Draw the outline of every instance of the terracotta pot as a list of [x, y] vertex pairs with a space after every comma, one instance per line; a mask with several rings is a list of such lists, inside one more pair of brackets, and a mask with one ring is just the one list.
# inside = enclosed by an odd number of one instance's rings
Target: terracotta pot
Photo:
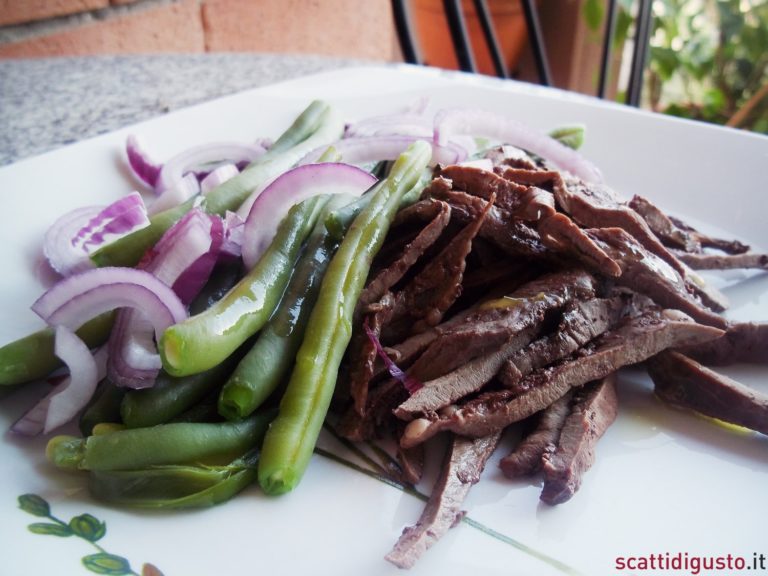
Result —
[[[411, 0], [413, 17], [423, 57], [426, 65], [449, 69], [458, 69], [458, 64], [443, 6], [443, 0]], [[527, 32], [522, 8], [517, 0], [487, 0], [498, 42], [509, 72], [515, 71], [521, 53], [527, 40]], [[473, 0], [462, 0], [464, 16], [478, 71], [485, 74], [494, 75], [495, 71]]]

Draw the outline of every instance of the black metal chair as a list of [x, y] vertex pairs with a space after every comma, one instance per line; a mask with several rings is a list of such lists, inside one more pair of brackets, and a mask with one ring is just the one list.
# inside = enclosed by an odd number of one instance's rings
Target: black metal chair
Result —
[[[639, 106], [651, 30], [652, 0], [639, 0], [634, 47], [626, 103], [635, 107]], [[460, 0], [442, 0], [460, 70], [476, 73], [475, 59], [470, 45]], [[535, 0], [520, 0], [523, 8], [529, 40], [537, 70], [540, 84], [547, 86], [553, 85]], [[400, 45], [406, 62], [420, 65], [424, 64], [414, 32], [409, 13], [408, 0], [393, 0], [393, 11]], [[504, 78], [509, 77], [499, 46], [486, 0], [473, 0], [497, 76]], [[617, 11], [617, 0], [608, 0], [607, 23], [603, 43], [597, 96], [605, 99]]]

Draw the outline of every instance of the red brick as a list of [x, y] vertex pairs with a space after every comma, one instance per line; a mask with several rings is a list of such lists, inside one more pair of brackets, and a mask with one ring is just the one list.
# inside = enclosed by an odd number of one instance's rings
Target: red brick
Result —
[[0, 0], [0, 25], [6, 25], [24, 23], [32, 21], [88, 11], [105, 7], [109, 4], [109, 0]]
[[398, 48], [390, 0], [264, 0], [203, 0], [203, 18], [207, 51], [241, 51], [311, 53], [367, 59], [392, 60], [397, 58]]
[[176, 3], [147, 9], [88, 23], [69, 29], [0, 46], [0, 57], [38, 57], [74, 55], [179, 52], [204, 52], [204, 37], [198, 0], [184, 0]]

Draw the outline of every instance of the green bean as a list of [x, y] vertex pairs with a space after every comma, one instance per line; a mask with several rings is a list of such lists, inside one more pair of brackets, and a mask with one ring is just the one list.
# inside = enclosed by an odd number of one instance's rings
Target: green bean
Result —
[[338, 243], [329, 234], [325, 225], [325, 218], [335, 210], [350, 203], [352, 196], [334, 196], [326, 205], [307, 241], [307, 245], [298, 263], [280, 304], [269, 322], [258, 336], [255, 344], [240, 362], [222, 389], [219, 400], [219, 413], [231, 421], [245, 417], [255, 410], [275, 391], [290, 369], [301, 341], [309, 315], [318, 295], [320, 283]]
[[79, 428], [82, 434], [86, 436], [92, 434], [94, 426], [101, 423], [117, 423], [121, 421], [120, 407], [127, 389], [116, 385], [106, 377], [100, 384], [96, 392], [82, 414], [79, 421]]
[[[46, 328], [0, 347], [0, 386], [4, 386], [24, 383], [44, 377], [62, 365], [61, 361], [54, 355], [54, 329]], [[75, 332], [90, 347], [95, 347], [101, 345], [108, 339], [114, 319], [114, 314], [110, 312], [98, 316], [87, 322]]]
[[162, 371], [151, 388], [130, 391], [125, 394], [120, 409], [122, 420], [129, 428], [147, 427], [168, 422], [191, 408], [207, 396], [212, 391], [222, 385], [235, 367], [238, 358], [236, 354], [210, 369], [200, 373], [182, 377], [174, 377]]
[[151, 509], [169, 509], [213, 506], [227, 500], [254, 482], [257, 476], [258, 451], [251, 452], [225, 466], [160, 466], [139, 470], [113, 471], [92, 471], [89, 475], [89, 490], [94, 497], [114, 504]]
[[242, 267], [242, 262], [236, 262], [217, 264], [211, 274], [210, 279], [191, 303], [189, 311], [192, 316], [200, 313], [209, 308], [217, 302], [239, 282], [243, 276]]
[[228, 462], [256, 446], [274, 415], [274, 411], [265, 411], [240, 422], [210, 423], [170, 423], [147, 428], [128, 429], [82, 438], [59, 436], [52, 438], [47, 447], [46, 454], [49, 460], [59, 467], [86, 470], [136, 470], [158, 465], [193, 464], [220, 464]]
[[311, 231], [329, 196], [315, 196], [294, 206], [280, 224], [276, 235], [269, 248], [250, 272], [223, 298], [207, 310], [167, 329], [162, 336], [158, 346], [165, 371], [174, 376], [184, 376], [201, 372], [219, 364], [266, 324], [278, 304], [288, 282], [304, 241]]
[[280, 404], [279, 414], [266, 435], [259, 467], [259, 483], [268, 494], [282, 493], [293, 489], [303, 476], [310, 459], [330, 403], [342, 357], [351, 337], [351, 323], [354, 310], [374, 256], [381, 246], [403, 196], [417, 183], [431, 156], [431, 147], [425, 142], [417, 141], [397, 160], [388, 178], [371, 199], [368, 205], [355, 220], [332, 260], [322, 283], [317, 303], [312, 312], [286, 391]]
[[549, 136], [564, 145], [575, 150], [577, 150], [583, 145], [585, 137], [585, 126], [581, 125], [575, 125], [571, 126], [564, 126], [554, 130], [549, 133]]
[[250, 195], [253, 190], [264, 185], [290, 168], [310, 151], [317, 147], [330, 143], [339, 138], [343, 130], [343, 122], [336, 112], [324, 103], [316, 101], [309, 106], [266, 154], [257, 159], [238, 175], [228, 180], [200, 199], [195, 197], [178, 206], [157, 214], [150, 219], [150, 225], [112, 243], [97, 251], [91, 258], [97, 266], [133, 266], [140, 260], [144, 253], [158, 241], [163, 233], [195, 205], [209, 213], [223, 216], [227, 210], [236, 210]]

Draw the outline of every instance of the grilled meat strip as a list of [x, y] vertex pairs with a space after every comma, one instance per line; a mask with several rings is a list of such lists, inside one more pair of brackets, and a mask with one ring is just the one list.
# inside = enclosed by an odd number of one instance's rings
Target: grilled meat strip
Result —
[[500, 433], [495, 433], [485, 438], [469, 439], [456, 436], [452, 439], [441, 474], [417, 523], [413, 526], [405, 528], [401, 536], [390, 553], [384, 558], [400, 568], [411, 568], [421, 555], [453, 527], [461, 521], [463, 514], [461, 506], [472, 485], [477, 483], [488, 459], [492, 454], [499, 442]]
[[678, 352], [666, 351], [650, 360], [647, 365], [649, 373], [654, 381], [656, 395], [674, 406], [690, 409], [705, 415], [754, 430], [768, 435], [768, 395], [759, 392], [711, 370]]
[[622, 272], [621, 277], [617, 280], [619, 284], [646, 295], [665, 307], [678, 309], [688, 314], [698, 321], [712, 326], [723, 327], [727, 325], [725, 319], [705, 308], [695, 296], [689, 292], [684, 278], [663, 260], [647, 250], [635, 239], [622, 228], [589, 229], [587, 233], [621, 266]]
[[603, 378], [621, 367], [641, 362], [667, 348], [709, 341], [723, 334], [723, 330], [695, 323], [683, 313], [673, 310], [650, 309], [637, 317], [628, 319], [617, 329], [603, 335], [572, 357], [555, 365], [535, 372], [526, 377], [521, 384], [527, 391], [510, 399], [510, 391], [485, 394], [459, 408], [447, 417], [419, 418], [409, 423], [400, 443], [406, 447], [413, 446], [444, 430], [473, 437], [483, 436], [526, 418], [550, 405], [572, 388], [579, 387], [590, 381]]
[[542, 459], [546, 451], [556, 445], [563, 427], [571, 409], [572, 392], [569, 392], [536, 415], [536, 424], [531, 433], [524, 437], [511, 453], [500, 460], [499, 465], [504, 475], [511, 479], [532, 475], [540, 470], [543, 464]]
[[768, 322], [745, 322], [731, 324], [722, 337], [693, 347], [678, 348], [678, 351], [703, 364], [711, 366], [725, 366], [741, 362], [757, 364], [768, 364]]
[[715, 270], [738, 269], [759, 269], [768, 270], [768, 254], [754, 253], [728, 254], [698, 253], [692, 254], [678, 252], [677, 257], [683, 262], [695, 270]]
[[616, 378], [614, 373], [599, 381], [590, 383], [575, 393], [570, 413], [567, 417], [560, 433], [556, 448], [551, 452], [546, 453], [543, 458], [544, 485], [541, 495], [541, 500], [551, 505], [563, 503], [571, 498], [581, 485], [581, 478], [594, 462], [596, 443], [616, 418], [618, 410], [618, 400], [616, 394]]
[[647, 199], [641, 196], [635, 195], [627, 205], [642, 217], [657, 237], [666, 245], [673, 248], [678, 248], [686, 252], [701, 252], [701, 245], [697, 237], [688, 230], [678, 227], [673, 220]]

